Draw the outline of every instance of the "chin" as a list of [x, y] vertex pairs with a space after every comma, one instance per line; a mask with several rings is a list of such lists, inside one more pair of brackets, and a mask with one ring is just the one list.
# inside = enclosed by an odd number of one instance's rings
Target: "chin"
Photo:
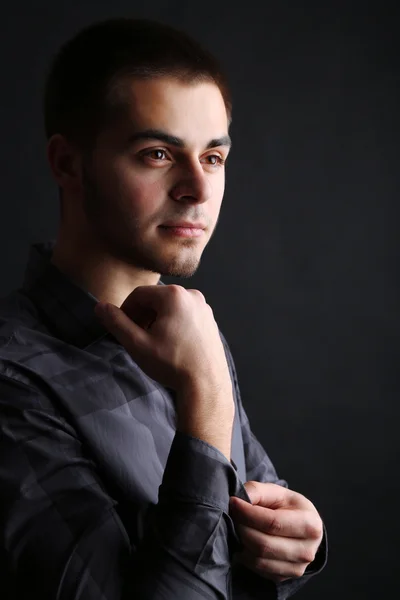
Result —
[[188, 269], [185, 270], [177, 268], [177, 269], [172, 268], [161, 272], [159, 276], [171, 277], [180, 278], [184, 279], [192, 277], [196, 272], [197, 271], [197, 267], [189, 271]]
[[175, 252], [171, 257], [171, 253], [160, 256], [158, 260], [154, 261], [157, 268], [157, 272], [162, 276], [176, 277], [181, 278], [188, 278], [194, 275], [199, 267], [201, 259], [197, 252], [192, 252], [188, 253], [183, 251], [184, 252]]
[[118, 240], [113, 239], [111, 244], [107, 245], [109, 253], [120, 261], [127, 263], [140, 270], [156, 273], [162, 276], [189, 278], [196, 272], [199, 266], [201, 258], [201, 253], [200, 249], [188, 248], [168, 248], [164, 244], [156, 243], [146, 243], [143, 239], [139, 241], [135, 240], [134, 244], [130, 244], [125, 240]]
[[192, 277], [196, 272], [200, 264], [202, 252], [202, 248], [185, 246], [177, 247], [157, 243], [147, 247], [146, 257], [142, 252], [141, 261], [143, 267], [167, 277], [187, 278]]
[[181, 257], [177, 257], [173, 259], [169, 259], [165, 256], [161, 257], [157, 257], [141, 256], [140, 259], [137, 255], [134, 257], [130, 257], [129, 263], [145, 271], [150, 271], [159, 274], [160, 276], [184, 278], [188, 278], [194, 275], [200, 264], [200, 259], [196, 257], [187, 258], [183, 261]]
[[195, 260], [191, 260], [181, 261], [177, 260], [168, 262], [164, 261], [158, 266], [162, 267], [157, 270], [157, 271], [161, 276], [165, 276], [183, 278], [189, 278], [193, 276], [196, 272], [200, 264], [200, 259]]

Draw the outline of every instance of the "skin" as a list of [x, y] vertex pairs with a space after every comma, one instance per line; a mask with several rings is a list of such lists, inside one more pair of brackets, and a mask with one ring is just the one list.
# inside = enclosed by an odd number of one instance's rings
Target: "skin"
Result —
[[323, 537], [323, 526], [322, 521], [314, 505], [302, 495], [294, 491], [272, 483], [249, 481], [244, 484], [252, 504], [235, 497], [230, 498], [230, 515], [244, 547], [242, 551], [235, 556], [235, 560], [262, 577], [278, 582], [302, 576], [315, 557]]
[[[91, 158], [86, 157], [61, 135], [53, 136], [48, 145], [48, 158], [54, 177], [63, 191], [64, 209], [52, 260], [55, 265], [93, 293], [99, 300], [120, 306], [129, 293], [139, 285], [155, 285], [161, 275], [189, 277], [198, 269], [202, 253], [217, 225], [225, 184], [225, 162], [229, 151], [227, 143], [208, 149], [211, 140], [228, 139], [228, 120], [223, 98], [217, 86], [211, 83], [186, 84], [167, 77], [143, 81], [134, 81], [130, 86], [129, 108], [113, 126], [101, 131]], [[168, 235], [158, 225], [173, 220], [204, 221], [207, 227], [200, 238], [189, 239]], [[183, 141], [184, 149], [157, 139], [140, 139], [129, 144], [131, 136], [150, 129], [160, 130]]]
[[[160, 275], [190, 277], [198, 269], [202, 254], [217, 226], [225, 185], [225, 162], [229, 152], [228, 119], [223, 99], [218, 87], [211, 83], [187, 84], [172, 78], [161, 77], [153, 80], [131, 82], [128, 89], [128, 110], [112, 125], [99, 133], [92, 155], [87, 156], [60, 134], [53, 135], [48, 144], [48, 159], [52, 173], [63, 193], [63, 211], [52, 259], [58, 268], [91, 293], [102, 303], [111, 303], [118, 312], [112, 323], [116, 336], [134, 336], [132, 323], [119, 308], [136, 287], [157, 285]], [[245, 547], [237, 560], [261, 576], [277, 581], [300, 576], [314, 558], [322, 537], [322, 522], [314, 506], [303, 496], [274, 484], [250, 481], [245, 483], [252, 505], [233, 497], [229, 512]], [[206, 228], [201, 237], [190, 239], [167, 235], [159, 226], [170, 220], [204, 221]], [[139, 133], [150, 130], [159, 132], [153, 137], [131, 139]], [[165, 133], [178, 139], [165, 139]]]

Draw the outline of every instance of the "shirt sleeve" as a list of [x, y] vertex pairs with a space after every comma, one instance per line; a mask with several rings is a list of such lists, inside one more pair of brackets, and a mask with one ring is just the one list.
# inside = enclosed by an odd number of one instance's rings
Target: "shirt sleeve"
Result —
[[[315, 559], [309, 566], [303, 576], [296, 578], [292, 578], [277, 584], [260, 576], [238, 563], [232, 565], [232, 584], [233, 600], [286, 600], [302, 587], [310, 578], [321, 571], [326, 566], [328, 549], [326, 528], [324, 524], [324, 534]], [[269, 482], [288, 487], [287, 481], [278, 477], [274, 466], [258, 439], [251, 430], [250, 423], [242, 402], [236, 369], [231, 351], [225, 338], [220, 331], [221, 338], [223, 342], [235, 391], [244, 447], [247, 481]]]
[[[33, 379], [32, 386], [4, 375], [0, 375], [0, 522], [3, 580], [6, 562], [9, 598], [20, 600], [34, 597], [43, 600], [112, 600], [124, 599], [157, 600], [223, 600], [231, 598], [231, 579], [230, 574], [232, 554], [240, 544], [228, 513], [230, 495], [244, 496], [235, 469], [221, 452], [207, 443], [180, 432], [176, 433], [170, 451], [156, 505], [152, 505], [146, 519], [143, 535], [137, 545], [130, 539], [120, 515], [118, 503], [111, 497], [102, 480], [99, 470], [73, 428], [56, 406], [56, 400]], [[5, 589], [2, 582], [2, 598]]]

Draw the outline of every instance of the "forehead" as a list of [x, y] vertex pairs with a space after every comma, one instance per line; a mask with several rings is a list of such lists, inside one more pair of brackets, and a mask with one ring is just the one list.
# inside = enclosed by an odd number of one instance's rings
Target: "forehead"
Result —
[[220, 137], [228, 132], [228, 119], [224, 101], [221, 93], [217, 85], [211, 82], [186, 83], [173, 78], [161, 77], [147, 80], [135, 80], [127, 83], [124, 94], [126, 108], [121, 126], [124, 130], [128, 125], [132, 132], [136, 129], [160, 129], [186, 140], [189, 144]]

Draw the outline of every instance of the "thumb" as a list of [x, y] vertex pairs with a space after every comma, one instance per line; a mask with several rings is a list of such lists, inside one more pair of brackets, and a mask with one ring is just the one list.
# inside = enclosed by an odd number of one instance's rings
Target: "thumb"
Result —
[[248, 481], [244, 483], [246, 491], [252, 503], [253, 504], [274, 509], [282, 508], [288, 505], [290, 498], [290, 491], [282, 486], [274, 483], [265, 483], [254, 481]]
[[134, 354], [135, 350], [138, 346], [146, 346], [148, 341], [148, 335], [144, 329], [135, 323], [127, 316], [123, 310], [110, 303], [99, 302], [95, 307], [95, 313], [105, 327], [129, 353]]
[[249, 497], [252, 504], [257, 504], [259, 503], [260, 495], [258, 488], [258, 482], [252, 481], [248, 481], [244, 483], [244, 485], [245, 489]]

